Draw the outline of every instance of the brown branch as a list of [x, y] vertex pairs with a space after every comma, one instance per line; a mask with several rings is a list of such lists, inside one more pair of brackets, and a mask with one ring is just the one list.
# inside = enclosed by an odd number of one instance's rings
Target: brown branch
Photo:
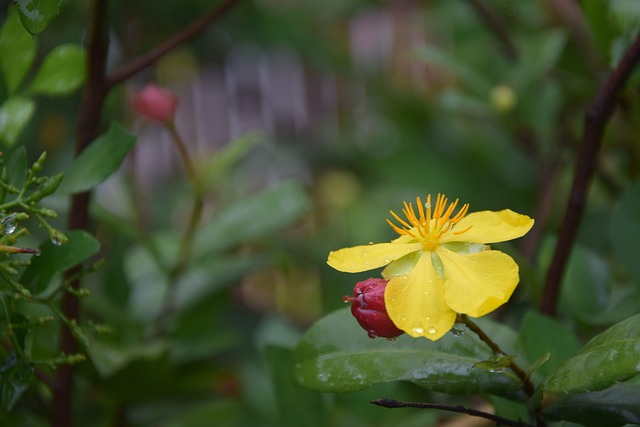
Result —
[[497, 39], [500, 44], [501, 51], [505, 56], [508, 59], [515, 62], [518, 58], [518, 54], [508, 30], [502, 19], [482, 2], [482, 0], [468, 0], [469, 3], [491, 31]]
[[548, 270], [540, 310], [544, 313], [552, 316], [556, 314], [557, 301], [559, 296], [561, 283], [572, 246], [575, 240], [579, 224], [585, 207], [588, 190], [596, 168], [598, 154], [602, 143], [602, 139], [605, 127], [615, 108], [619, 94], [640, 59], [640, 34], [627, 51], [619, 64], [599, 91], [586, 112], [583, 139], [580, 148], [573, 182], [570, 192], [565, 214], [551, 264]]
[[[98, 135], [98, 125], [106, 93], [106, 62], [108, 47], [108, 31], [107, 22], [108, 0], [95, 0], [91, 3], [89, 21], [87, 31], [87, 79], [77, 117], [76, 156], [86, 148]], [[74, 376], [74, 365], [66, 364], [58, 367], [51, 409], [51, 426], [56, 427], [67, 427], [72, 425], [72, 403]], [[88, 229], [89, 221], [88, 209], [89, 193], [85, 192], [72, 196], [68, 224], [69, 230]], [[78, 321], [80, 312], [80, 304], [77, 296], [70, 292], [65, 292], [62, 302], [62, 311], [65, 317], [72, 321]], [[78, 352], [78, 343], [69, 329], [63, 324], [61, 327], [59, 347], [62, 354], [74, 354]], [[65, 278], [74, 278], [69, 280], [71, 288], [78, 289], [80, 284], [76, 274], [78, 268], [73, 268], [65, 273]]]
[[208, 26], [229, 11], [240, 0], [226, 0], [218, 5], [185, 28], [153, 49], [141, 56], [122, 66], [109, 77], [107, 85], [110, 88], [128, 79], [143, 69], [152, 65], [168, 52], [192, 39]]
[[433, 403], [412, 402], [400, 401], [392, 399], [379, 399], [371, 402], [373, 404], [387, 408], [393, 409], [398, 408], [434, 409], [464, 414], [493, 421], [499, 426], [516, 427], [533, 427], [526, 423], [505, 418], [492, 414], [458, 405], [449, 405]]

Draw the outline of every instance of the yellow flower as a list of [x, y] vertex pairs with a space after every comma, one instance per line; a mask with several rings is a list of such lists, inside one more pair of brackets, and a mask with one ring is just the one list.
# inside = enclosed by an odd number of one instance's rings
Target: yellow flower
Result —
[[430, 194], [424, 206], [419, 196], [416, 200], [417, 212], [411, 203], [404, 202], [403, 213], [407, 220], [389, 211], [399, 225], [386, 220], [400, 236], [390, 243], [371, 244], [333, 251], [329, 254], [328, 265], [342, 272], [360, 272], [386, 266], [382, 273], [383, 278], [390, 280], [385, 291], [385, 303], [389, 316], [397, 327], [413, 337], [422, 336], [432, 340], [437, 340], [453, 327], [458, 312], [475, 318], [485, 315], [508, 301], [519, 281], [519, 268], [511, 257], [499, 251], [491, 249], [487, 244], [510, 240], [523, 236], [532, 228], [535, 220], [510, 210], [477, 212], [467, 215], [469, 204], [464, 204], [454, 216], [458, 200], [448, 205], [447, 198], [439, 194], [435, 205], [432, 209]]

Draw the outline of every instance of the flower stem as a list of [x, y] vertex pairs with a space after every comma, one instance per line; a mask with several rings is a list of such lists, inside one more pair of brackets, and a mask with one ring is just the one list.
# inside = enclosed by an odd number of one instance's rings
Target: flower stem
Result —
[[[494, 354], [506, 354], [479, 326], [465, 315], [458, 315], [458, 320], [465, 324], [469, 330], [473, 332], [491, 349]], [[514, 362], [510, 360], [509, 367], [521, 381], [525, 392], [530, 397], [534, 394], [535, 388], [531, 382], [528, 374]]]
[[[473, 332], [491, 349], [494, 354], [506, 354], [479, 326], [465, 315], [458, 315], [458, 321], [465, 324], [469, 330]], [[528, 397], [530, 398], [534, 395], [535, 389], [528, 374], [518, 365], [511, 359], [508, 366], [516, 375], [521, 381], [523, 385], [523, 388]], [[536, 413], [534, 413], [537, 427], [545, 427], [546, 425], [545, 421]]]
[[194, 236], [201, 218], [204, 205], [203, 192], [203, 187], [194, 167], [192, 161], [185, 144], [172, 121], [166, 125], [179, 153], [185, 170], [185, 173], [194, 193], [194, 198], [192, 208], [186, 228], [181, 240], [178, 254], [175, 262], [168, 275], [168, 288], [165, 297], [164, 302], [156, 323], [159, 326], [166, 323], [166, 319], [174, 310], [174, 301], [175, 283], [185, 269], [190, 255], [190, 251]]

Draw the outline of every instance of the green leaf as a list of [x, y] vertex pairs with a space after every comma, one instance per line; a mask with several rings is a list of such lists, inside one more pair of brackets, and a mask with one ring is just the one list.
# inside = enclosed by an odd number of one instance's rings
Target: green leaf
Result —
[[28, 33], [20, 22], [20, 18], [15, 8], [10, 8], [8, 17], [4, 24], [0, 30], [0, 70], [2, 71], [9, 95], [13, 95], [32, 64], [36, 53], [36, 42], [33, 36]]
[[564, 395], [550, 399], [545, 399], [543, 410], [544, 417], [553, 420], [564, 420], [579, 423], [584, 426], [603, 427], [615, 427], [630, 424], [636, 425], [640, 423], [640, 381], [640, 376], [636, 376], [626, 381], [616, 384], [611, 387], [601, 391]]
[[586, 324], [591, 324], [603, 311], [611, 296], [611, 282], [609, 266], [605, 260], [594, 252], [580, 245], [575, 245], [571, 253], [567, 271], [563, 283], [560, 299], [560, 306], [563, 312], [569, 312], [575, 318]]
[[10, 146], [14, 145], [21, 132], [31, 118], [35, 110], [35, 104], [32, 99], [15, 96], [7, 99], [0, 107], [0, 139], [5, 145]]
[[[574, 332], [558, 320], [547, 317], [535, 311], [529, 311], [525, 316], [522, 325], [519, 340], [526, 355], [530, 361], [540, 360], [541, 362], [537, 369], [542, 376], [546, 377], [563, 362], [576, 353], [580, 347], [580, 343]], [[546, 354], [550, 354], [546, 360]]]
[[27, 173], [26, 148], [23, 145], [13, 150], [6, 164], [8, 175], [8, 184], [13, 186], [17, 189], [22, 189], [25, 184]]
[[543, 385], [545, 395], [565, 395], [602, 390], [612, 386], [619, 382], [625, 381], [637, 375], [640, 371], [640, 313], [615, 325], [593, 338], [573, 357], [569, 359], [553, 372]]
[[259, 193], [243, 199], [222, 211], [204, 226], [196, 235], [193, 252], [203, 258], [242, 242], [260, 237], [279, 230], [290, 225], [308, 211], [310, 204], [309, 198], [298, 182], [292, 181], [287, 181], [278, 184]]
[[81, 231], [72, 231], [67, 235], [68, 240], [65, 244], [58, 246], [49, 241], [45, 241], [40, 246], [40, 256], [32, 258], [31, 263], [25, 270], [20, 281], [24, 286], [34, 293], [38, 293], [44, 291], [48, 286], [54, 276], [84, 261], [99, 251], [99, 244], [92, 236], [85, 232]]
[[84, 82], [86, 75], [86, 58], [85, 50], [78, 45], [72, 44], [64, 44], [58, 46], [47, 55], [32, 81], [29, 90], [32, 92], [52, 96], [62, 96], [70, 94], [79, 88]]
[[23, 25], [31, 34], [35, 35], [43, 31], [48, 25], [59, 13], [66, 0], [14, 0], [14, 1], [18, 8]]
[[58, 189], [58, 194], [69, 194], [87, 191], [102, 182], [118, 169], [120, 165], [135, 143], [136, 137], [128, 132], [119, 124], [112, 122], [106, 133], [97, 138], [76, 158], [67, 172], [64, 179]]
[[637, 256], [640, 246], [640, 221], [637, 220], [640, 218], [640, 180], [637, 180], [634, 184], [625, 191], [621, 199], [620, 204], [614, 212], [612, 216], [610, 230], [611, 241], [614, 249], [618, 257], [637, 286], [640, 288], [640, 264]]
[[123, 369], [135, 360], [153, 360], [159, 358], [166, 351], [167, 347], [166, 343], [162, 341], [144, 342], [121, 344], [106, 342], [96, 337], [90, 337], [87, 349], [89, 355], [97, 372], [103, 377], [108, 377]]
[[215, 154], [212, 161], [205, 165], [206, 167], [203, 172], [203, 179], [206, 187], [212, 186], [218, 177], [223, 174], [239, 161], [243, 157], [254, 147], [264, 139], [264, 134], [257, 132], [251, 132], [233, 141], [223, 149]]
[[[508, 370], [497, 372], [472, 368], [476, 364], [493, 359], [493, 355], [486, 345], [470, 332], [460, 336], [449, 334], [434, 342], [424, 339], [415, 339], [403, 334], [397, 341], [368, 338], [346, 307], [318, 321], [303, 337], [294, 352], [294, 379], [300, 386], [325, 392], [350, 392], [364, 389], [376, 384], [392, 381], [409, 381], [432, 391], [455, 394], [488, 393], [519, 400], [525, 399], [520, 382], [514, 374]], [[477, 321], [484, 331], [506, 351], [513, 354], [513, 345], [516, 339], [515, 333], [509, 329], [485, 318]]]
[[288, 427], [296, 427], [300, 426], [311, 427], [321, 427], [327, 425], [322, 397], [319, 393], [308, 390], [301, 389], [293, 383], [290, 373], [293, 366], [293, 356], [291, 350], [274, 346], [269, 346], [264, 350], [276, 398], [279, 416], [279, 426]]
[[17, 362], [12, 358], [8, 363], [4, 363], [0, 368], [0, 408], [6, 413], [11, 411], [22, 395], [26, 392], [34, 378], [33, 368], [29, 365], [21, 362]]

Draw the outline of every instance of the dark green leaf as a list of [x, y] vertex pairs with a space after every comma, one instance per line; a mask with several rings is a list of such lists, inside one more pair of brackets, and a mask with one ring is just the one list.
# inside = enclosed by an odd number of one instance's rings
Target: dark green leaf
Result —
[[[376, 384], [391, 381], [409, 381], [433, 391], [456, 394], [490, 393], [514, 399], [524, 399], [520, 382], [510, 370], [495, 372], [472, 368], [476, 364], [493, 359], [492, 351], [473, 334], [468, 332], [460, 336], [449, 334], [434, 342], [424, 339], [415, 339], [405, 335], [392, 342], [382, 339], [370, 339], [353, 318], [349, 309], [342, 309], [320, 320], [302, 338], [294, 353], [294, 377], [297, 383], [303, 387], [326, 392], [347, 392], [361, 390]], [[478, 323], [490, 337], [500, 344], [504, 350], [512, 354], [516, 337], [514, 331], [486, 319], [479, 319]]]
[[59, 13], [66, 0], [14, 0], [14, 1], [18, 8], [23, 25], [32, 34], [37, 34], [43, 31], [48, 25]]
[[200, 230], [195, 238], [194, 253], [207, 257], [214, 253], [248, 240], [260, 237], [279, 230], [290, 225], [308, 211], [310, 202], [307, 195], [298, 182], [288, 181], [267, 189], [262, 192], [239, 201], [219, 213]]
[[12, 7], [9, 11], [8, 17], [4, 24], [0, 30], [0, 70], [2, 71], [9, 95], [13, 95], [32, 64], [36, 53], [36, 43], [34, 37], [26, 31], [20, 21], [19, 15], [16, 9]]
[[562, 310], [571, 313], [573, 317], [587, 324], [591, 324], [591, 320], [601, 313], [609, 300], [611, 295], [611, 284], [609, 267], [603, 258], [591, 251], [579, 245], [575, 245], [571, 254], [567, 271], [563, 284], [560, 302]]
[[274, 346], [269, 346], [264, 350], [275, 393], [279, 415], [279, 425], [285, 427], [296, 427], [300, 426], [311, 427], [321, 427], [326, 425], [324, 403], [320, 394], [311, 390], [302, 389], [293, 383], [291, 375], [293, 364], [292, 350]]
[[614, 385], [604, 390], [584, 393], [545, 396], [543, 416], [553, 420], [564, 420], [579, 423], [584, 426], [603, 427], [615, 427], [630, 424], [638, 425], [640, 422], [640, 377], [638, 375], [626, 381]]
[[640, 315], [634, 316], [615, 325], [598, 335], [590, 341], [573, 357], [569, 359], [553, 372], [543, 385], [545, 394], [565, 395], [602, 390], [612, 386], [619, 382], [625, 381], [637, 375], [640, 371]]
[[640, 287], [640, 262], [638, 262], [638, 254], [640, 246], [640, 221], [637, 220], [640, 218], [640, 179], [624, 192], [620, 204], [613, 214], [611, 221], [610, 235], [613, 247], [618, 257], [637, 286]]
[[[545, 378], [563, 362], [576, 353], [580, 347], [580, 343], [575, 334], [569, 327], [557, 320], [545, 316], [535, 311], [531, 311], [526, 314], [523, 322], [519, 339], [523, 349], [526, 355], [531, 362], [541, 359], [541, 363], [538, 367], [539, 372]], [[542, 362], [541, 358], [546, 359], [545, 354], [550, 353], [547, 360]]]
[[22, 395], [26, 392], [34, 378], [33, 368], [29, 365], [24, 363], [19, 362], [10, 366], [4, 365], [0, 371], [0, 406], [4, 412], [10, 412]]
[[40, 256], [32, 258], [31, 264], [25, 269], [20, 282], [32, 292], [37, 293], [44, 291], [48, 286], [54, 276], [84, 261], [96, 253], [99, 248], [99, 243], [90, 235], [82, 231], [73, 231], [67, 235], [68, 240], [65, 244], [58, 246], [49, 241], [45, 241], [40, 246]]
[[28, 98], [20, 97], [15, 96], [7, 99], [0, 107], [0, 139], [5, 145], [10, 146], [14, 145], [21, 132], [31, 118], [35, 110], [35, 105], [34, 101]]
[[58, 46], [47, 55], [37, 72], [29, 88], [31, 92], [52, 96], [61, 96], [70, 94], [79, 88], [84, 82], [86, 75], [86, 56], [83, 48], [74, 44], [67, 44]]
[[58, 193], [71, 194], [89, 190], [102, 182], [118, 169], [123, 160], [134, 145], [136, 140], [135, 136], [129, 133], [119, 124], [112, 122], [107, 132], [96, 139], [76, 158], [67, 172], [64, 179], [58, 189]]

